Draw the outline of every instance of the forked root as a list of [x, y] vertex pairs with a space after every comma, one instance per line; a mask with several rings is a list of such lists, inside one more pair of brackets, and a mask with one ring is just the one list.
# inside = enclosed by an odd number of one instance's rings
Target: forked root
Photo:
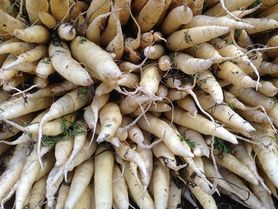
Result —
[[1, 208], [5, 209], [3, 208], [6, 208], [4, 206], [7, 201], [11, 199], [11, 198], [14, 194], [16, 190], [16, 188], [18, 184], [19, 181], [17, 181], [12, 187], [9, 192], [1, 201]]
[[19, 130], [24, 132], [28, 130], [24, 127], [22, 126], [21, 126], [16, 123], [1, 116], [0, 115], [0, 120], [1, 120], [10, 125], [14, 127]]
[[2, 143], [10, 145], [16, 145], [24, 143], [25, 143], [33, 140], [32, 139], [28, 134], [24, 134], [17, 139], [13, 141], [7, 141], [1, 140], [0, 143]]
[[36, 84], [34, 85], [33, 85], [30, 87], [22, 91], [20, 90], [16, 93], [15, 93], [11, 96], [16, 96], [21, 94], [25, 95], [25, 93], [26, 93], [34, 88], [38, 87], [40, 85]]
[[272, 122], [272, 120], [268, 115], [265, 109], [262, 105], [259, 105], [255, 107], [246, 107], [247, 111], [249, 108], [250, 110], [259, 109], [264, 113], [271, 127], [275, 133], [276, 134], [278, 134], [277, 130]]
[[164, 140], [161, 139], [157, 140], [152, 143], [148, 145], [142, 143], [137, 145], [140, 147], [146, 149], [150, 149], [154, 147], [156, 145], [163, 141]]

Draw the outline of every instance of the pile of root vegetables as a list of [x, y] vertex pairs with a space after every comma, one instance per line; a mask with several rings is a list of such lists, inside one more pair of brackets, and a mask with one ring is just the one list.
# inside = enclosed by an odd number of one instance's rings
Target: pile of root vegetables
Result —
[[99, 0], [85, 1], [73, 0], [0, 0], [0, 79], [1, 83], [0, 98], [0, 208], [31, 209], [126, 209], [130, 208], [151, 209], [170, 209], [185, 208], [184, 204], [191, 204], [193, 208], [214, 209], [218, 207], [215, 197], [225, 195], [247, 208], [258, 209], [276, 209], [275, 201], [278, 197], [278, 153], [277, 132], [278, 122], [278, 104], [276, 98], [278, 91], [278, 0]]

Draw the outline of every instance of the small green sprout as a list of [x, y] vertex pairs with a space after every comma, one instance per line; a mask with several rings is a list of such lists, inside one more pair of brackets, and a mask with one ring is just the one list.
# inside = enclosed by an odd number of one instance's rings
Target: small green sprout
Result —
[[42, 61], [42, 63], [46, 64], [50, 64], [50, 59], [48, 58], [44, 58]]
[[64, 135], [60, 134], [62, 135], [52, 136], [47, 136], [43, 135], [42, 140], [42, 145], [45, 146], [53, 146], [59, 141], [64, 139]]
[[184, 135], [179, 135], [179, 137], [181, 141], [185, 141], [188, 145], [190, 148], [195, 148], [195, 146], [196, 146], [194, 141], [192, 139], [184, 137], [186, 136]]
[[84, 127], [83, 127], [77, 123], [75, 123], [77, 122], [73, 123], [71, 127], [69, 129], [69, 135], [71, 136], [75, 136], [83, 134], [86, 130], [84, 130]]
[[78, 93], [78, 97], [82, 100], [86, 100], [88, 97], [89, 92], [88, 88], [82, 87], [80, 89], [79, 87]]
[[223, 140], [217, 137], [215, 137], [214, 148], [218, 150], [222, 153], [231, 153], [231, 148], [227, 146]]
[[80, 37], [79, 44], [82, 44], [88, 41], [86, 38], [82, 37], [81, 39]]

